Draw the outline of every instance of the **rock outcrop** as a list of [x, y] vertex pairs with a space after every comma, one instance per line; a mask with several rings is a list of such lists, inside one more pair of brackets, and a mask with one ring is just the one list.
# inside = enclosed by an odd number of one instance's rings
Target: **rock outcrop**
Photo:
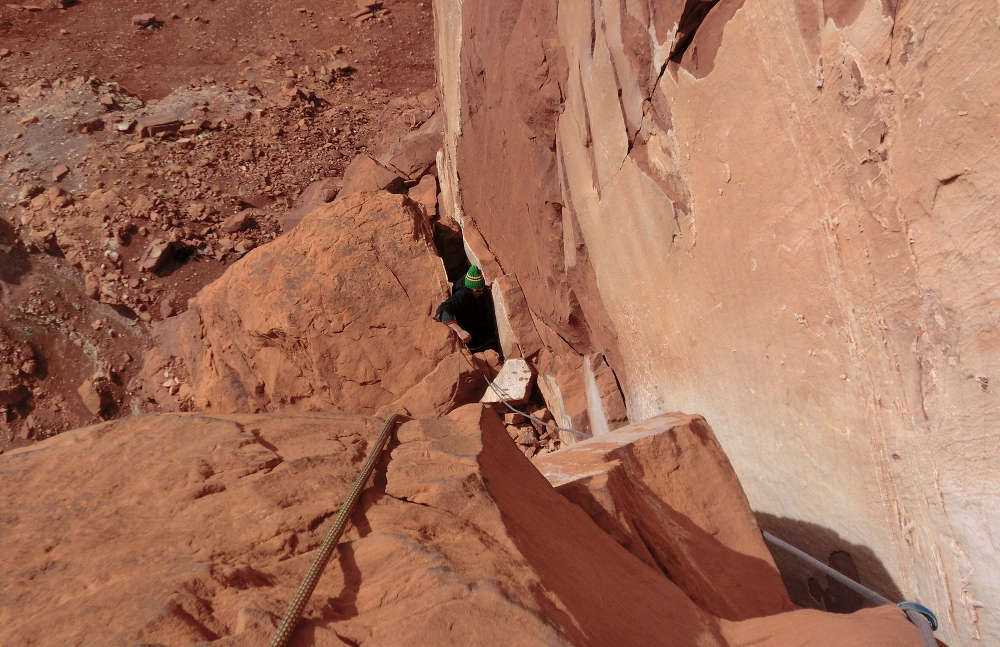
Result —
[[[558, 403], [588, 380], [583, 359], [599, 353], [615, 373], [633, 422], [673, 410], [698, 411], [711, 421], [755, 509], [783, 536], [818, 556], [849, 551], [868, 585], [926, 603], [941, 615], [943, 639], [962, 645], [1000, 642], [1000, 564], [995, 558], [997, 476], [994, 384], [1000, 363], [994, 323], [1000, 274], [994, 241], [996, 121], [1000, 90], [995, 60], [1000, 51], [995, 4], [981, 1], [944, 5], [926, 0], [651, 2], [583, 3], [564, 0], [436, 0], [439, 68], [446, 131], [439, 172], [442, 213], [463, 224], [475, 252], [490, 260], [486, 277], [515, 276], [552, 363], [538, 375], [551, 409], [586, 423], [599, 409], [578, 401]], [[794, 580], [793, 600], [812, 604], [804, 579]]]
[[[0, 585], [0, 644], [42, 647], [87, 644], [243, 647], [265, 644], [307, 569], [381, 422], [373, 418], [339, 414], [209, 415], [177, 414], [124, 419], [70, 432], [30, 447], [0, 455], [0, 548], [8, 570]], [[741, 623], [721, 622], [700, 610], [665, 576], [618, 545], [578, 508], [553, 489], [508, 438], [497, 415], [473, 404], [443, 418], [403, 423], [305, 611], [294, 645], [675, 645], [684, 646], [801, 645], [899, 647], [917, 644], [916, 630], [893, 608], [844, 616], [802, 611]]]
[[187, 397], [200, 410], [225, 413], [273, 411], [282, 408], [304, 410], [370, 413], [397, 400], [434, 370], [442, 360], [458, 350], [458, 343], [446, 327], [432, 320], [433, 309], [446, 297], [447, 279], [434, 249], [429, 225], [419, 208], [404, 196], [378, 192], [345, 196], [308, 214], [293, 230], [269, 245], [253, 250], [195, 297], [184, 314], [163, 321], [154, 332], [158, 346], [146, 355], [143, 390], [163, 406], [177, 408], [176, 394], [164, 393], [164, 368], [170, 366], [191, 386]]
[[666, 414], [575, 444], [567, 449], [534, 459], [534, 464], [558, 491], [585, 510], [601, 528], [640, 559], [665, 573], [686, 592], [696, 604], [719, 618], [738, 620], [778, 614], [793, 609], [780, 576], [758, 528], [738, 479], [707, 422], [699, 416]]

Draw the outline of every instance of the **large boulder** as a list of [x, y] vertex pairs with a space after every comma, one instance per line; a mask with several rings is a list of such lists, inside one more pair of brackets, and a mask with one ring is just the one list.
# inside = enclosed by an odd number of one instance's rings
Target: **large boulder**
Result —
[[249, 253], [193, 299], [185, 313], [159, 324], [154, 334], [158, 345], [146, 357], [144, 388], [148, 396], [157, 398], [166, 365], [181, 361], [174, 373], [189, 374], [195, 407], [214, 412], [256, 412], [288, 407], [304, 410], [370, 413], [396, 400], [431, 373], [442, 359], [458, 350], [458, 342], [446, 327], [432, 320], [433, 310], [447, 296], [447, 280], [439, 258], [435, 254], [429, 226], [419, 208], [404, 196], [379, 192], [354, 195], [328, 204], [307, 215], [293, 231]]
[[558, 491], [588, 512], [595, 522], [637, 557], [666, 574], [706, 611], [725, 619], [740, 620], [793, 610], [779, 573], [761, 535], [740, 483], [707, 422], [700, 416], [668, 414], [625, 427], [534, 459], [534, 464]]

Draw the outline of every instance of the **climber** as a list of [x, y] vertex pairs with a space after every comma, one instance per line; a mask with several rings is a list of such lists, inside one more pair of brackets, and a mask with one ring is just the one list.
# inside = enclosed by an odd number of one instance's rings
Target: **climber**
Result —
[[435, 319], [445, 324], [455, 332], [471, 351], [476, 352], [490, 348], [497, 349], [497, 337], [492, 297], [486, 286], [481, 270], [473, 264], [462, 278], [455, 282], [451, 296], [439, 306], [436, 312]]

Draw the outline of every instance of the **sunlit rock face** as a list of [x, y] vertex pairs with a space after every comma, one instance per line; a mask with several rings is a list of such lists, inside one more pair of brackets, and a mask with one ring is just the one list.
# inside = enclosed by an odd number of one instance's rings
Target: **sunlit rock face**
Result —
[[[996, 251], [997, 115], [1000, 93], [998, 8], [994, 2], [933, 3], [928, 0], [769, 0], [577, 2], [572, 0], [441, 0], [437, 2], [439, 77], [446, 115], [445, 150], [440, 154], [443, 210], [477, 229], [503, 274], [516, 277], [552, 362], [539, 381], [573, 394], [585, 359], [600, 353], [617, 376], [632, 422], [673, 410], [698, 411], [712, 424], [764, 526], [821, 557], [843, 550], [853, 559], [864, 583], [885, 593], [919, 600], [938, 611], [942, 638], [955, 644], [991, 644], [1000, 639], [997, 497], [995, 376], [1000, 368], [996, 327], [1000, 256]], [[794, 600], [808, 602], [805, 571], [787, 576]], [[585, 404], [565, 402], [566, 414], [594, 417]]]

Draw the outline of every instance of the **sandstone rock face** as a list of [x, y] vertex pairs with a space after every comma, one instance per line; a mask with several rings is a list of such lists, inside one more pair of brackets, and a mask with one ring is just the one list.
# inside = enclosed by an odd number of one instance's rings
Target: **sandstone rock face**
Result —
[[370, 413], [398, 399], [435, 369], [439, 362], [457, 350], [457, 342], [446, 327], [432, 320], [433, 309], [446, 297], [447, 281], [440, 261], [435, 254], [428, 225], [417, 206], [403, 196], [380, 193], [360, 194], [340, 199], [307, 215], [294, 229], [271, 244], [255, 249], [199, 294], [184, 314], [164, 321], [155, 332], [159, 347], [148, 353], [144, 371], [146, 392], [154, 398], [170, 357], [180, 358], [193, 386], [195, 407], [212, 412], [259, 412], [283, 408]]
[[688, 594], [695, 603], [716, 616], [735, 621], [793, 610], [780, 576], [761, 535], [735, 473], [707, 423], [699, 416], [665, 414], [571, 446], [567, 449], [533, 459], [534, 464], [558, 491], [585, 510], [601, 528], [643, 561], [664, 572]]
[[[23, 492], [15, 528], [49, 530], [40, 545], [4, 528], [4, 553], [21, 569], [3, 584], [3, 644], [65, 645], [85, 636], [109, 645], [136, 642], [176, 645], [221, 639], [220, 645], [262, 645], [306, 569], [375, 432], [377, 421], [356, 417], [237, 417], [169, 416], [114, 423], [69, 434], [39, 449], [0, 458], [17, 476], [4, 482], [4, 508], [14, 510], [12, 496]], [[587, 517], [549, 489], [538, 504], [523, 506], [516, 495], [548, 487], [501, 431], [491, 428], [479, 434], [479, 409], [454, 421], [411, 423], [399, 430], [399, 442], [384, 474], [385, 489], [367, 497], [306, 611], [306, 634], [315, 634], [315, 644], [572, 644], [580, 633], [573, 620], [590, 630], [598, 624], [653, 641], [657, 629], [685, 644], [721, 644], [708, 621], [671, 584], [620, 549], [591, 524], [574, 543], [597, 541], [585, 554], [606, 561], [560, 574], [545, 550], [559, 552], [553, 542]], [[635, 605], [618, 621], [611, 620], [612, 609], [599, 610], [603, 597], [592, 578], [604, 574]], [[47, 496], [25, 505], [38, 478], [89, 484], [87, 489], [45, 487]], [[677, 624], [640, 627], [639, 618], [655, 609], [667, 613]], [[503, 497], [492, 492], [519, 477], [527, 480]], [[69, 593], [79, 598], [53, 614], [52, 604]], [[537, 527], [533, 515], [553, 514], [552, 525]], [[117, 473], [102, 466], [129, 460], [130, 469]], [[94, 499], [105, 487], [123, 493], [122, 497]], [[639, 578], [630, 594], [626, 575]], [[172, 461], [159, 460], [168, 446]], [[555, 597], [535, 596], [534, 587]], [[94, 516], [74, 512], [88, 507]], [[651, 598], [639, 601], [640, 589]], [[623, 566], [621, 576], [608, 571]]]
[[[206, 416], [181, 414], [130, 418], [70, 432], [30, 447], [0, 455], [0, 546], [9, 570], [0, 584], [0, 644], [62, 647], [71, 644], [249, 647], [265, 644], [298, 586], [381, 424], [377, 419], [339, 414]], [[821, 626], [826, 645], [915, 646], [915, 631], [894, 608], [849, 616], [797, 612], [745, 623], [721, 623], [700, 610], [667, 578], [619, 546], [578, 508], [556, 492], [520, 453], [493, 412], [472, 404], [444, 418], [402, 424], [304, 613], [292, 645], [670, 645], [707, 647], [733, 645], [800, 645]]]
[[[1000, 563], [995, 558], [998, 478], [995, 462], [997, 404], [991, 383], [1000, 366], [995, 319], [1000, 259], [994, 252], [997, 168], [994, 110], [1000, 91], [994, 60], [1000, 52], [995, 5], [980, 1], [945, 6], [931, 2], [738, 0], [707, 3], [438, 0], [438, 52], [446, 130], [439, 174], [443, 211], [475, 227], [503, 274], [515, 275], [556, 369], [540, 370], [539, 385], [566, 395], [584, 357], [600, 352], [614, 371], [634, 421], [672, 410], [697, 410], [711, 421], [752, 503], [779, 535], [819, 556], [851, 550], [864, 582], [876, 589], [920, 600], [941, 615], [943, 639], [960, 645], [1000, 642]], [[808, 601], [804, 580], [791, 583], [800, 602]], [[566, 403], [566, 416], [579, 416], [580, 404]]]
[[848, 644], [875, 647], [897, 647], [922, 645], [921, 640], [912, 625], [906, 626], [907, 621], [901, 621], [899, 609], [887, 606], [870, 609], [865, 609], [847, 616], [810, 610], [802, 610], [736, 623], [721, 622], [724, 634], [731, 647], [783, 646], [808, 647], [835, 647]]

